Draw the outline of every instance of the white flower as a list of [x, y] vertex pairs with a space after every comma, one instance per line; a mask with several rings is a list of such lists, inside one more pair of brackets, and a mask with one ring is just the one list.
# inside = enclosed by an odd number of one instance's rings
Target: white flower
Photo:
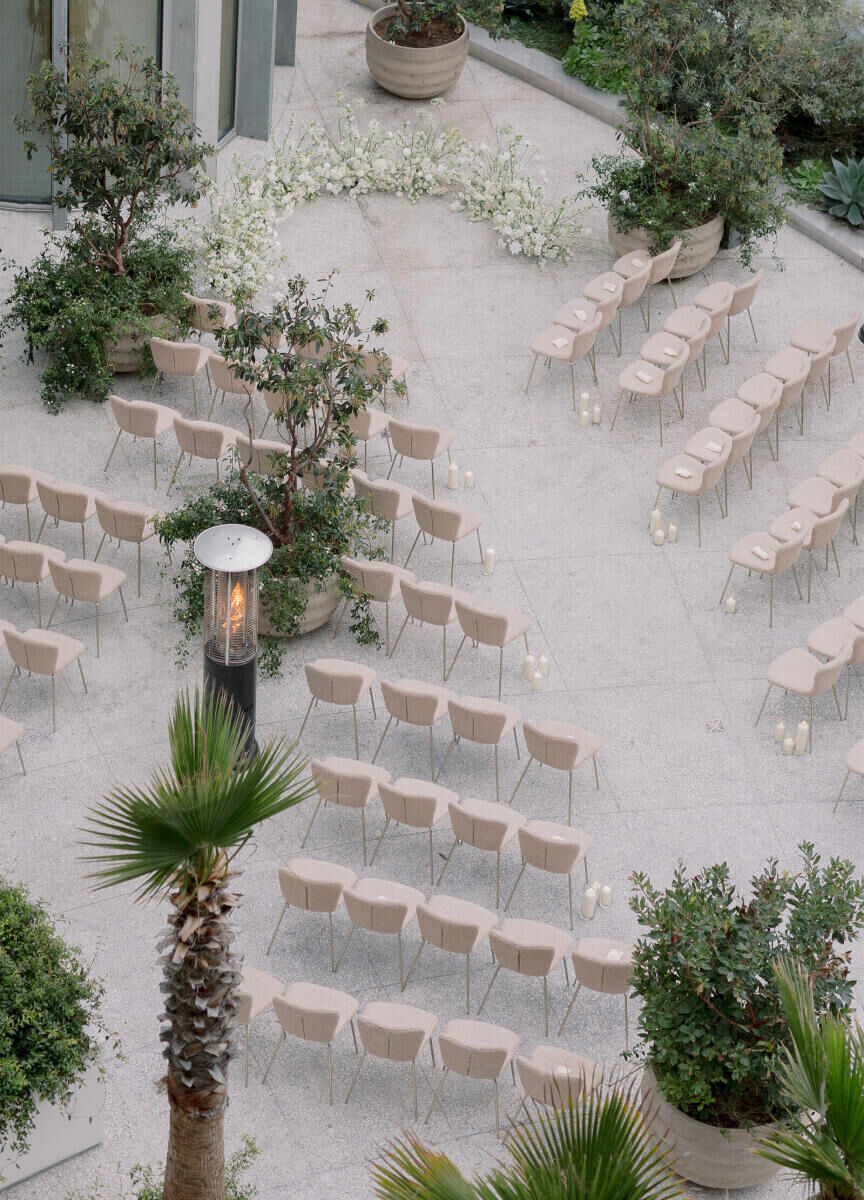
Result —
[[523, 249], [522, 245], [519, 241], [513, 240], [515, 241], [510, 242], [508, 248], [511, 255], [517, 255], [521, 253]]
[[619, 193], [619, 197], [622, 201], [626, 202], [630, 200], [630, 195], [629, 191], [625, 190], [621, 190]]

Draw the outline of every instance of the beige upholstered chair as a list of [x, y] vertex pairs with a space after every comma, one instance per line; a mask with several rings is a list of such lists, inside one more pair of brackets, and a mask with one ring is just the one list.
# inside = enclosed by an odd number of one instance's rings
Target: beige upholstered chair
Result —
[[197, 376], [206, 368], [212, 352], [199, 344], [175, 342], [152, 336], [149, 343], [157, 373], [150, 392], [151, 397], [157, 384], [167, 375], [191, 378], [193, 391], [193, 416], [198, 417]]
[[765, 433], [772, 458], [776, 458], [775, 449], [771, 442], [770, 427], [773, 418], [776, 430], [776, 436], [779, 444], [779, 413], [783, 390], [782, 382], [766, 372], [760, 372], [746, 379], [739, 387], [734, 397], [760, 413], [760, 426], [759, 433]]
[[[726, 517], [723, 502], [718, 489], [730, 457], [732, 441], [728, 434], [714, 427], [708, 427], [689, 440], [684, 452], [673, 456], [665, 461], [657, 471], [656, 478], [658, 489], [654, 504], [656, 508], [662, 489], [684, 495], [695, 496], [697, 505], [697, 541], [701, 548], [701, 497], [715, 491], [722, 516]], [[705, 458], [694, 457], [693, 449], [698, 449]], [[710, 454], [712, 461], [704, 461]], [[716, 452], [714, 446], [720, 447]]]
[[[732, 431], [727, 430], [713, 422], [689, 438], [684, 447], [684, 453], [711, 467], [715, 466], [719, 455], [725, 454], [728, 445], [728, 453], [723, 472], [724, 494], [721, 511], [724, 518], [728, 513], [728, 474], [730, 469], [743, 461], [745, 465], [745, 477], [750, 481], [747, 459], [758, 429], [759, 420], [756, 414], [742, 405], [743, 412], [736, 408], [736, 417], [743, 420], [743, 427]], [[721, 446], [723, 450], [717, 451], [716, 446]]]
[[280, 478], [286, 473], [275, 465], [273, 456], [287, 453], [289, 449], [285, 442], [258, 438], [251, 439], [242, 433], [236, 432], [236, 446], [239, 462], [249, 470], [260, 475]]
[[771, 691], [775, 686], [797, 695], [808, 699], [809, 717], [808, 751], [812, 751], [813, 727], [813, 699], [832, 690], [839, 718], [844, 719], [835, 686], [838, 678], [849, 661], [852, 653], [851, 641], [841, 646], [837, 654], [824, 663], [806, 650], [795, 647], [781, 654], [769, 664], [766, 674], [769, 685], [755, 722], [757, 726]]
[[311, 698], [297, 737], [300, 741], [313, 705], [320, 701], [342, 706], [351, 705], [353, 714], [355, 754], [359, 760], [359, 745], [356, 706], [363, 697], [368, 694], [372, 707], [374, 718], [376, 714], [372, 686], [378, 676], [375, 670], [358, 663], [342, 659], [320, 658], [304, 665], [307, 684], [310, 690]]
[[522, 976], [543, 978], [544, 1017], [545, 1035], [549, 1034], [548, 1011], [548, 977], [559, 964], [563, 964], [568, 983], [566, 955], [572, 948], [572, 940], [568, 934], [554, 926], [539, 921], [520, 919], [506, 919], [499, 928], [490, 931], [489, 939], [496, 966], [486, 992], [478, 1010], [478, 1015], [482, 1012], [489, 995], [502, 967]]
[[184, 456], [188, 454], [191, 463], [195, 457], [215, 462], [217, 482], [220, 478], [220, 460], [236, 443], [237, 431], [226, 426], [208, 421], [188, 420], [175, 415], [174, 430], [181, 451], [166, 493], [170, 494]]
[[848, 719], [848, 712], [851, 668], [864, 662], [864, 630], [860, 630], [854, 623], [841, 615], [822, 623], [808, 634], [807, 643], [808, 650], [827, 659], [833, 659], [848, 647], [849, 655], [846, 665], [846, 692], [843, 719]]
[[800, 531], [790, 530], [788, 539], [780, 541], [767, 531], [747, 534], [731, 547], [729, 553], [731, 564], [719, 603], [723, 602], [736, 565], [769, 577], [769, 628], [773, 628], [773, 600], [774, 578], [788, 570], [792, 571], [799, 597], [803, 599], [795, 567], [809, 532], [810, 525], [807, 514], [800, 510], [793, 510], [789, 515], [801, 525]]
[[213, 299], [197, 297], [190, 294], [183, 293], [184, 298], [189, 305], [191, 310], [189, 320], [191, 327], [199, 332], [216, 332], [222, 329], [232, 327], [237, 324], [237, 314], [234, 305], [230, 303]]
[[864, 315], [864, 309], [858, 309], [851, 318], [834, 328], [823, 322], [810, 322], [798, 328], [789, 339], [791, 345], [812, 355], [819, 354], [831, 345], [831, 338], [834, 337], [834, 345], [830, 352], [827, 375], [829, 407], [832, 389], [832, 359], [845, 352], [852, 383], [856, 382], [849, 349], [852, 339]]
[[[838, 574], [840, 573], [834, 541], [838, 528], [849, 508], [849, 500], [844, 500], [835, 512], [823, 517], [817, 517], [811, 514], [803, 549], [808, 552], [808, 574], [807, 603], [811, 598], [812, 562], [813, 551], [824, 548], [826, 553], [826, 571], [828, 567], [829, 546], [833, 551]], [[788, 523], [781, 518], [768, 529], [778, 540], [785, 540], [788, 536]], [[806, 510], [796, 509], [795, 512], [800, 513]]]
[[212, 415], [217, 398], [221, 392], [221, 402], [224, 409], [226, 396], [242, 398], [237, 417], [247, 413], [253, 436], [255, 432], [254, 397], [256, 389], [254, 383], [240, 378], [225, 358], [217, 354], [211, 354], [207, 364], [213, 389], [211, 401], [207, 416], [208, 421]]
[[755, 343], [758, 339], [752, 317], [751, 306], [764, 275], [764, 270], [760, 269], [746, 282], [733, 288], [732, 299], [727, 316], [726, 361], [729, 362], [731, 354], [731, 318], [746, 311]]
[[[825, 478], [821, 473], [807, 478], [794, 486], [787, 495], [787, 502], [791, 508], [805, 508], [818, 517], [824, 517], [836, 513], [844, 501], [848, 501], [847, 510], [853, 531], [853, 542], [858, 540], [852, 517], [854, 510], [853, 506], [861, 485], [857, 475], [847, 474], [845, 483], [837, 485]], [[836, 475], [842, 478], [844, 473], [837, 471]]]
[[353, 885], [356, 880], [356, 873], [349, 868], [336, 863], [299, 857], [290, 860], [285, 867], [280, 867], [278, 871], [279, 883], [284, 903], [266, 951], [269, 955], [287, 909], [291, 906], [303, 911], [328, 914], [331, 971], [335, 971], [335, 962], [333, 914], [341, 907], [344, 887]]
[[173, 428], [174, 419], [177, 414], [173, 409], [163, 405], [145, 401], [130, 401], [112, 393], [108, 398], [111, 411], [118, 428], [118, 432], [104, 469], [107, 471], [121, 437], [124, 432], [132, 435], [136, 440], [140, 438], [152, 441], [153, 451], [153, 476], [154, 488], [157, 488], [157, 440], [161, 434]]
[[391, 419], [388, 414], [378, 409], [366, 407], [355, 413], [349, 418], [348, 427], [357, 441], [363, 441], [363, 465], [364, 471], [368, 471], [368, 441], [384, 436], [387, 442], [388, 452], [391, 458], [391, 470], [393, 456], [390, 444], [389, 426]]
[[56, 732], [56, 675], [73, 661], [77, 663], [86, 694], [87, 686], [80, 658], [85, 649], [84, 643], [57, 632], [33, 628], [20, 632], [7, 628], [5, 632], [5, 643], [14, 664], [0, 703], [0, 710], [4, 704], [16, 670], [38, 675], [49, 675], [51, 680], [52, 716], [52, 730]]
[[[390, 655], [390, 603], [401, 595], [401, 585], [404, 580], [412, 584], [416, 578], [413, 573], [390, 563], [374, 560], [358, 559], [343, 555], [341, 559], [342, 566], [357, 582], [361, 591], [366, 593], [371, 601], [384, 604], [385, 612], [385, 654]], [[333, 636], [337, 635], [349, 602], [345, 599]]]
[[463, 1019], [456, 1019], [448, 1022], [439, 1036], [439, 1045], [444, 1071], [424, 1123], [428, 1123], [436, 1107], [446, 1079], [450, 1071], [467, 1078], [493, 1081], [494, 1089], [496, 1131], [500, 1132], [498, 1080], [508, 1065], [513, 1069], [512, 1060], [519, 1043], [519, 1035], [505, 1028], [486, 1022]]
[[363, 1053], [345, 1099], [348, 1104], [367, 1054], [390, 1062], [411, 1063], [414, 1120], [418, 1119], [418, 1108], [416, 1062], [428, 1042], [434, 1067], [434, 1051], [431, 1039], [437, 1025], [437, 1018], [430, 1012], [410, 1005], [376, 1001], [366, 1005], [358, 1018], [358, 1027], [363, 1048]]
[[305, 846], [322, 804], [331, 803], [340, 807], [360, 810], [361, 830], [364, 866], [367, 862], [366, 809], [376, 795], [381, 784], [390, 780], [390, 772], [380, 766], [335, 756], [322, 759], [311, 758], [309, 766], [319, 797], [300, 847]]
[[262, 399], [267, 410], [267, 416], [261, 430], [262, 436], [265, 431], [271, 417], [276, 417], [278, 426], [278, 419], [285, 409], [287, 397], [285, 393], [280, 391], [269, 391], [262, 388], [261, 395]]
[[[686, 305], [676, 309], [664, 320], [663, 331], [687, 341], [689, 349], [688, 364], [695, 367], [702, 389], [706, 388], [707, 372], [704, 350], [711, 331], [711, 319], [707, 312], [693, 305]], [[700, 356], [703, 364], [700, 370]]]
[[[816, 475], [826, 480], [841, 490], [843, 497], [849, 497], [851, 509], [849, 517], [853, 532], [853, 541], [857, 543], [857, 508], [859, 492], [864, 485], [864, 462], [856, 452], [847, 446], [831, 455], [817, 467]], [[832, 498], [835, 512], [838, 505], [836, 499]]]
[[430, 886], [434, 886], [433, 831], [447, 815], [450, 803], [458, 801], [457, 793], [440, 785], [420, 779], [401, 777], [395, 781], [380, 784], [379, 793], [386, 816], [385, 825], [371, 858], [369, 866], [373, 864], [391, 821], [411, 828], [428, 830]]
[[[858, 627], [864, 629], [864, 593], [844, 608], [842, 615]], [[0, 625], [0, 635], [2, 635], [2, 625]]]
[[820, 359], [812, 359], [802, 351], [787, 345], [768, 359], [764, 365], [765, 372], [774, 376], [782, 382], [783, 390], [778, 411], [782, 412], [797, 402], [798, 406], [796, 414], [799, 426], [799, 432], [803, 435], [804, 427], [805, 389], [815, 364], [817, 372], [820, 367], [827, 367], [829, 353], [827, 348]]
[[470, 1015], [470, 969], [471, 955], [488, 936], [489, 932], [497, 925], [498, 915], [481, 906], [465, 900], [444, 895], [433, 895], [427, 903], [418, 904], [416, 913], [422, 939], [420, 947], [406, 975], [402, 991], [407, 986], [424, 948], [428, 944], [450, 953], [464, 955], [466, 963], [466, 1015]]
[[575, 986], [574, 991], [558, 1031], [560, 1036], [569, 1017], [576, 999], [582, 988], [603, 994], [624, 996], [625, 1048], [629, 1048], [628, 994], [630, 990], [633, 969], [632, 954], [633, 947], [629, 943], [596, 937], [578, 939], [571, 955]]
[[35, 583], [37, 603], [37, 625], [41, 628], [42, 624], [41, 595], [41, 585], [49, 576], [51, 562], [62, 562], [65, 558], [65, 553], [61, 550], [31, 542], [12, 540], [0, 543], [0, 574], [12, 583]]
[[357, 927], [374, 933], [397, 937], [398, 949], [400, 989], [404, 981], [402, 932], [415, 918], [417, 905], [425, 901], [424, 894], [413, 887], [380, 878], [365, 878], [344, 889], [343, 896], [346, 910], [352, 926], [336, 964], [337, 971]]
[[628, 394], [631, 402], [637, 395], [656, 400], [661, 446], [663, 445], [662, 399], [670, 395], [674, 396], [679, 413], [683, 417], [683, 408], [678, 396], [678, 387], [685, 365], [680, 362], [676, 365], [665, 370], [641, 359], [638, 359], [626, 367], [619, 375], [618, 384], [620, 392], [611, 428], [615, 427], [624, 395]]
[[707, 313], [711, 322], [707, 342], [718, 336], [724, 360], [728, 362], [727, 352], [724, 344], [723, 333], [726, 328], [733, 295], [732, 285], [724, 282], [720, 282], [706, 286], [693, 297], [693, 305]]
[[287, 1035], [306, 1041], [326, 1044], [328, 1061], [329, 1104], [334, 1104], [332, 1044], [346, 1027], [350, 1026], [356, 1054], [358, 1042], [353, 1021], [359, 1005], [354, 997], [336, 989], [305, 982], [295, 982], [286, 987], [283, 994], [275, 996], [272, 1003], [282, 1029], [280, 1037], [261, 1082], [265, 1082], [279, 1048]]
[[541, 1045], [536, 1047], [529, 1058], [519, 1056], [515, 1057], [515, 1064], [524, 1095], [514, 1121], [530, 1100], [547, 1107], [564, 1108], [571, 1104], [576, 1104], [581, 1097], [589, 1094], [602, 1083], [602, 1070], [598, 1064], [574, 1052], [554, 1046]]
[[356, 495], [366, 500], [371, 513], [391, 522], [391, 563], [395, 561], [395, 532], [396, 522], [414, 513], [413, 500], [417, 494], [413, 489], [393, 481], [385, 480], [372, 480], [364, 473], [355, 468], [351, 473], [352, 484]]
[[576, 401], [574, 363], [587, 357], [591, 366], [594, 383], [597, 383], [595, 355], [595, 340], [601, 328], [602, 316], [596, 311], [593, 318], [577, 331], [567, 326], [554, 324], [537, 335], [532, 342], [530, 349], [534, 356], [525, 391], [529, 391], [539, 357], [544, 358], [548, 367], [553, 361], [568, 365], [570, 373], [572, 407], [575, 412]]
[[95, 605], [96, 657], [100, 657], [100, 603], [117, 590], [126, 622], [128, 618], [122, 587], [127, 575], [117, 568], [83, 559], [67, 559], [60, 561], [49, 561], [49, 571], [58, 594], [45, 628], [50, 628], [61, 596], [72, 602], [88, 603]]
[[543, 820], [530, 820], [518, 830], [520, 850], [523, 862], [505, 906], [505, 912], [509, 909], [527, 865], [539, 870], [567, 876], [570, 922], [570, 928], [574, 928], [572, 874], [578, 864], [583, 863], [586, 885], [588, 881], [587, 855], [592, 845], [592, 837], [583, 830]]
[[656, 283], [664, 282], [668, 283], [674, 307], [678, 307], [672, 283], [671, 274], [675, 267], [682, 243], [678, 238], [667, 250], [652, 256], [640, 251], [630, 251], [619, 258], [613, 265], [612, 271], [627, 279], [640, 274], [647, 260], [650, 268], [644, 295], [646, 302], [643, 306], [640, 298], [640, 305], [645, 320], [646, 330], [650, 330], [651, 306], [651, 289]]
[[569, 776], [568, 803], [568, 824], [572, 824], [573, 788], [573, 772], [588, 759], [593, 763], [596, 787], [599, 791], [599, 778], [596, 756], [602, 744], [597, 737], [573, 724], [551, 720], [532, 722], [523, 719], [523, 737], [529, 758], [510, 797], [511, 805], [533, 761], [556, 770], [566, 771]]
[[46, 523], [49, 517], [54, 518], [55, 526], [62, 521], [81, 525], [82, 557], [86, 557], [85, 524], [96, 514], [96, 500], [104, 497], [103, 493], [92, 488], [37, 479], [37, 492], [45, 514], [36, 539], [39, 542]]
[[671, 334], [661, 332], [652, 335], [643, 342], [639, 352], [639, 358], [665, 370], [683, 361], [685, 365], [689, 363], [689, 344], [683, 339]]
[[403, 566], [407, 567], [421, 534], [427, 534], [442, 541], [451, 543], [450, 585], [453, 586], [455, 563], [455, 544], [476, 532], [480, 561], [483, 562], [483, 550], [479, 530], [486, 520], [485, 516], [470, 509], [441, 501], [434, 501], [415, 493], [412, 498], [413, 508], [419, 529]]
[[[595, 316], [600, 315], [599, 332], [608, 327], [614, 319], [617, 308], [617, 300], [614, 295], [605, 303], [591, 301], [581, 295], [561, 306], [553, 316], [553, 325], [562, 326], [565, 330], [581, 333], [594, 323]], [[592, 361], [595, 355], [592, 347]]]
[[241, 980], [236, 993], [240, 1005], [232, 1021], [244, 1027], [244, 1086], [248, 1086], [249, 1064], [249, 1028], [252, 1022], [272, 1008], [274, 998], [284, 992], [285, 985], [268, 974], [254, 967], [244, 966], [241, 972]]
[[454, 835], [454, 842], [441, 869], [436, 886], [440, 886], [458, 845], [466, 845], [496, 855], [496, 908], [500, 907], [500, 872], [502, 851], [516, 838], [519, 828], [526, 823], [526, 817], [504, 805], [470, 797], [449, 804], [449, 814]]
[[37, 482], [51, 482], [54, 478], [48, 473], [17, 465], [2, 465], [0, 469], [0, 500], [4, 509], [8, 505], [25, 507], [28, 541], [32, 539], [32, 535], [29, 505], [38, 498]]
[[494, 749], [496, 800], [500, 799], [498, 748], [505, 736], [512, 731], [518, 759], [520, 755], [516, 727], [521, 721], [521, 712], [514, 707], [498, 701], [472, 696], [462, 696], [447, 703], [453, 734], [438, 771], [439, 779], [454, 744], [460, 739], [483, 745], [492, 745]]
[[388, 719], [372, 759], [375, 763], [393, 719], [394, 721], [429, 728], [430, 778], [435, 778], [434, 739], [433, 728], [447, 714], [449, 702], [456, 699], [455, 693], [444, 687], [419, 680], [402, 679], [397, 681], [381, 681], [381, 690], [388, 713]]
[[[624, 256], [631, 259], [632, 272], [623, 279], [621, 298], [618, 305], [618, 342], [619, 346], [623, 345], [622, 336], [622, 310], [638, 303], [646, 331], [648, 330], [648, 324], [645, 312], [641, 302], [643, 294], [649, 283], [652, 268], [647, 256], [644, 261], [644, 266], [639, 268], [632, 267], [632, 256]], [[614, 266], [612, 274], [619, 275]], [[618, 264], [623, 260], [619, 259]]]
[[533, 624], [532, 619], [511, 608], [485, 603], [469, 597], [458, 597], [455, 602], [457, 616], [463, 635], [447, 673], [448, 679], [467, 638], [476, 646], [480, 644], [499, 648], [498, 699], [501, 700], [503, 673], [503, 648], [522, 637], [527, 654], [528, 650], [527, 632]]
[[775, 405], [760, 413], [756, 408], [735, 397], [723, 401], [712, 409], [709, 415], [709, 424], [728, 434], [732, 440], [732, 446], [724, 475], [724, 500], [726, 493], [729, 468], [739, 463], [743, 465], [748, 484], [751, 489], [753, 485], [753, 473], [752, 450], [754, 440], [760, 432], [764, 432], [771, 420]]
[[846, 772], [832, 812], [836, 811], [851, 773], [864, 777], [864, 738], [855, 744], [847, 753], [845, 760]]
[[363, 350], [362, 355], [362, 368], [367, 378], [373, 378], [379, 375], [383, 369], [388, 375], [388, 382], [381, 395], [382, 407], [386, 405], [387, 389], [391, 381], [398, 381], [406, 386], [405, 399], [410, 405], [410, 399], [407, 392], [407, 373], [410, 368], [409, 360], [396, 355], [389, 355], [381, 351], [373, 351]]
[[[582, 294], [585, 299], [592, 302], [601, 315], [600, 330], [608, 328], [616, 353], [620, 358], [621, 350], [620, 340], [616, 336], [612, 324], [623, 298], [624, 279], [613, 272], [604, 272], [584, 285]], [[572, 307], [580, 307], [578, 300]]]
[[387, 479], [391, 476], [398, 454], [400, 467], [404, 458], [430, 462], [433, 500], [436, 493], [434, 459], [445, 454], [450, 462], [450, 448], [455, 435], [430, 426], [419, 425], [391, 419], [389, 426], [389, 432], [392, 443], [393, 457]]
[[113, 501], [99, 497], [96, 501], [97, 518], [104, 533], [92, 561], [97, 562], [106, 538], [116, 538], [119, 543], [125, 541], [136, 545], [137, 553], [137, 595], [141, 597], [141, 545], [154, 536], [153, 518], [157, 515], [156, 511], [145, 506], [123, 501]]
[[19, 740], [24, 731], [23, 726], [11, 719], [0, 715], [0, 753], [4, 752], [12, 746], [15, 746], [21, 768], [23, 774], [26, 775], [26, 769], [20, 747]]
[[409, 619], [419, 622], [422, 627], [423, 623], [442, 627], [442, 681], [447, 677], [447, 626], [456, 619], [455, 601], [464, 594], [456, 588], [431, 582], [402, 579], [399, 584], [406, 611], [406, 616], [394, 642], [390, 657], [394, 656], [403, 632]]

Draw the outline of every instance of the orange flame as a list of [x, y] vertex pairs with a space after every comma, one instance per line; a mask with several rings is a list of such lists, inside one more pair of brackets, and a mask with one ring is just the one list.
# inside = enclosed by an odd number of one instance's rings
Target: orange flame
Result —
[[242, 630], [245, 619], [245, 592], [240, 583], [236, 582], [231, 592], [229, 603], [229, 614], [230, 632], [232, 636]]

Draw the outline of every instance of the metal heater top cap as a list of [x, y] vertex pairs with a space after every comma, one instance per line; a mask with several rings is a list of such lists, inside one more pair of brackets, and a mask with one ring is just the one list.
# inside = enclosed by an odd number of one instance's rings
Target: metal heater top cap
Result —
[[233, 573], [253, 570], [264, 564], [272, 556], [273, 548], [271, 540], [265, 533], [242, 524], [225, 524], [207, 529], [196, 537], [193, 548], [196, 558], [203, 565], [214, 570]]

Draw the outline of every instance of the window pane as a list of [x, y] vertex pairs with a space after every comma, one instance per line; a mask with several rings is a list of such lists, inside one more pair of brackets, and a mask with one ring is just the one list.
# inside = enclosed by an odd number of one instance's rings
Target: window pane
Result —
[[235, 117], [235, 91], [237, 44], [238, 0], [222, 0], [219, 91], [219, 120], [218, 135], [221, 140], [234, 127]]
[[51, 57], [51, 0], [2, 0], [2, 39], [0, 45], [0, 196], [4, 199], [37, 202], [50, 202], [50, 178], [46, 171], [50, 160], [46, 150], [40, 150], [29, 163], [21, 147], [23, 139], [12, 124], [13, 114], [23, 114], [28, 110], [26, 84], [28, 75], [39, 71], [42, 61]]
[[69, 0], [69, 39], [72, 44], [85, 40], [92, 55], [110, 60], [122, 42], [127, 49], [141, 48], [145, 56], [152, 56], [161, 62], [161, 49], [159, 42], [161, 0]]

